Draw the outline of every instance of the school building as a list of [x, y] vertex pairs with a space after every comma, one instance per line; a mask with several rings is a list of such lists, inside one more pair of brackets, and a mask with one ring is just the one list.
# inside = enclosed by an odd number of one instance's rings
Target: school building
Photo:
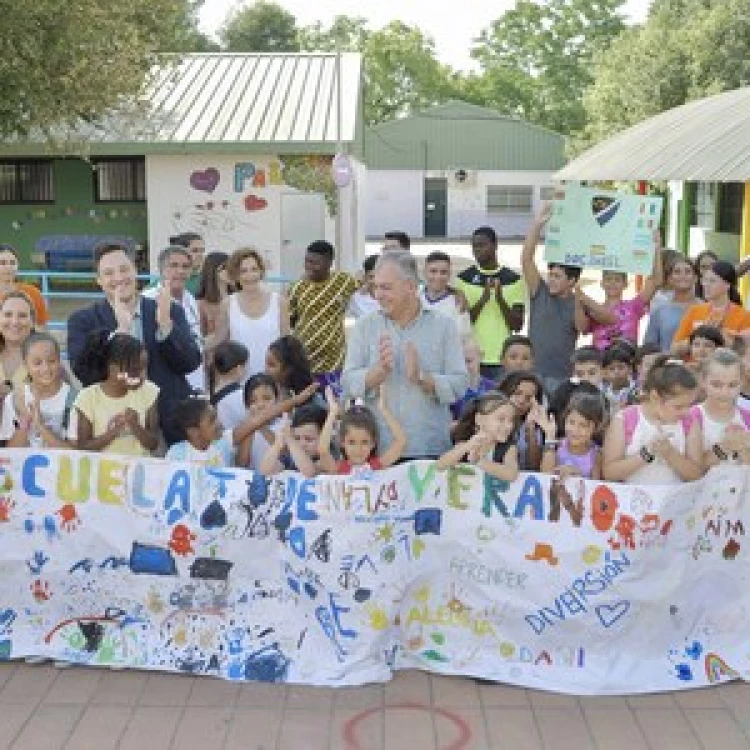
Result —
[[367, 129], [364, 140], [364, 160], [368, 168], [366, 194], [367, 208], [366, 235], [378, 239], [388, 230], [401, 229], [413, 237], [431, 239], [468, 237], [479, 225], [491, 225], [502, 238], [517, 238], [525, 235], [540, 202], [551, 197], [552, 176], [565, 162], [563, 136], [491, 109], [459, 101], [450, 102]]
[[[363, 116], [361, 56], [357, 54], [239, 54], [217, 53], [165, 58], [144, 96], [143, 108], [107, 114], [97, 125], [82, 130], [52, 156], [46, 143], [31, 140], [0, 143], [0, 240], [17, 245], [27, 266], [71, 270], [90, 269], [92, 248], [104, 239], [118, 239], [140, 250], [142, 265], [151, 264], [172, 235], [188, 231], [204, 236], [208, 251], [231, 251], [242, 246], [254, 246], [264, 254], [272, 273], [294, 278], [300, 275], [306, 244], [322, 237], [338, 245], [341, 267], [359, 267], [359, 248], [364, 247], [364, 164], [352, 154], [362, 152]], [[336, 166], [338, 188], [331, 167]]]

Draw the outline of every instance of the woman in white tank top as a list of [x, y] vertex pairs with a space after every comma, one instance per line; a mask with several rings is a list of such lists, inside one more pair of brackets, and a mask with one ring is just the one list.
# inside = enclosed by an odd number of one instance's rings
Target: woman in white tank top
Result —
[[245, 379], [265, 370], [265, 359], [268, 346], [280, 336], [289, 332], [289, 313], [286, 298], [278, 292], [269, 290], [262, 282], [265, 272], [263, 259], [258, 252], [250, 248], [238, 249], [231, 257], [227, 267], [231, 281], [239, 285], [239, 291], [232, 294], [223, 302], [222, 328], [223, 338], [241, 343], [249, 350]]

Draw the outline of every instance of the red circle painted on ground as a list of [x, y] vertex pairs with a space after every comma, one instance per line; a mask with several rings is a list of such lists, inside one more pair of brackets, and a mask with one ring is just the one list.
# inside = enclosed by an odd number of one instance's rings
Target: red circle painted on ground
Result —
[[343, 738], [346, 744], [346, 750], [367, 750], [359, 744], [357, 737], [357, 729], [360, 723], [375, 714], [389, 709], [398, 710], [407, 710], [431, 712], [443, 717], [453, 724], [459, 730], [459, 738], [439, 750], [461, 750], [466, 747], [471, 737], [471, 729], [463, 718], [445, 709], [412, 702], [405, 702], [397, 704], [390, 704], [383, 707], [376, 707], [362, 711], [347, 721], [344, 727]]

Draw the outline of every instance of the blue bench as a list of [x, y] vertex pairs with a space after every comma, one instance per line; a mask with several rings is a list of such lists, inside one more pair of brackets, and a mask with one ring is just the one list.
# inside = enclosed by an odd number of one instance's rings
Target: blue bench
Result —
[[69, 272], [74, 271], [93, 271], [93, 259], [94, 249], [99, 245], [105, 243], [121, 244], [135, 254], [138, 244], [132, 236], [102, 235], [48, 235], [38, 238], [32, 256], [33, 264], [51, 271]]

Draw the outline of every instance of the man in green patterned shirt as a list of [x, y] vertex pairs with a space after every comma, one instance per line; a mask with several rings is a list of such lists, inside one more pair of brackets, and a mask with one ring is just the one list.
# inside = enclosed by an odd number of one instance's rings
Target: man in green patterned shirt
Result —
[[330, 272], [334, 256], [334, 247], [326, 241], [318, 240], [308, 246], [305, 257], [305, 277], [292, 286], [289, 298], [290, 317], [294, 333], [304, 345], [310, 360], [313, 374], [319, 374], [342, 370], [345, 351], [345, 338], [344, 319], [348, 304], [357, 287], [354, 277], [344, 272]]

